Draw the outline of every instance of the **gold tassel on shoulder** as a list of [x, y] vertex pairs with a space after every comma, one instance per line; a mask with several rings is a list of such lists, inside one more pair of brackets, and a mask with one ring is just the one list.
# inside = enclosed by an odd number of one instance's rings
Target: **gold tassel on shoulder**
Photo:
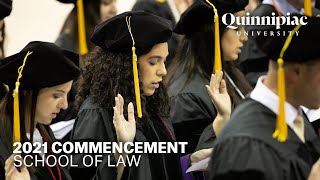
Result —
[[211, 6], [212, 6], [214, 14], [214, 40], [215, 38], [214, 47], [215, 45], [214, 54], [214, 64], [213, 75], [215, 71], [215, 70], [222, 71], [221, 55], [220, 48], [220, 40], [219, 23], [219, 19], [218, 12], [214, 5], [208, 0], [206, 0], [207, 3]]
[[80, 55], [84, 55], [88, 53], [88, 51], [86, 39], [86, 33], [85, 22], [84, 13], [83, 0], [77, 0], [77, 7], [78, 25], [78, 36], [79, 42], [78, 40], [79, 46], [79, 51]]
[[282, 49], [280, 53], [280, 56], [277, 61], [278, 65], [278, 89], [279, 103], [278, 114], [276, 122], [276, 129], [272, 136], [274, 137], [272, 138], [277, 138], [279, 142], [284, 142], [287, 140], [288, 134], [288, 129], [286, 121], [285, 112], [285, 103], [286, 99], [285, 86], [285, 78], [283, 64], [284, 64], [283, 57], [285, 52], [289, 46], [291, 42], [293, 35], [298, 31], [301, 26], [301, 24], [299, 24], [299, 25], [295, 27], [291, 33], [287, 38]]
[[[26, 61], [28, 56], [32, 54], [33, 52], [28, 51], [28, 52], [24, 58], [23, 63], [18, 69], [18, 76], [17, 80], [15, 84], [15, 88], [13, 92], [14, 103], [13, 104], [13, 125], [13, 143], [16, 142], [21, 142], [20, 127], [20, 119], [19, 102], [19, 93], [20, 79], [22, 76], [22, 72]], [[16, 148], [14, 147], [13, 147], [14, 149]]]
[[137, 61], [137, 57], [135, 52], [136, 48], [135, 47], [135, 43], [131, 29], [131, 21], [130, 23], [131, 16], [127, 16], [126, 19], [127, 26], [133, 42], [132, 51], [132, 62], [133, 66], [134, 82], [135, 93], [136, 99], [137, 113], [139, 118], [142, 118], [142, 113], [141, 104], [140, 93], [139, 80], [138, 76]]

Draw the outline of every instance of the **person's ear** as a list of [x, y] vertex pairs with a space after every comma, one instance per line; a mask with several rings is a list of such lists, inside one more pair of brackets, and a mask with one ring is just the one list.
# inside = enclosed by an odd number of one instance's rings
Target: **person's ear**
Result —
[[299, 76], [301, 75], [302, 68], [300, 64], [286, 64], [285, 67], [286, 79], [287, 83], [286, 84], [290, 83], [294, 83], [298, 81], [299, 80]]

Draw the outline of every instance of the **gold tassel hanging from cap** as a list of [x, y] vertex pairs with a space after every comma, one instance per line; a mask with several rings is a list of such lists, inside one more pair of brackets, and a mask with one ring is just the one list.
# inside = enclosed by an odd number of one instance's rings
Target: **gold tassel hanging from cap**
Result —
[[312, 11], [311, 0], [305, 0], [304, 3], [304, 15], [311, 17], [312, 15]]
[[283, 142], [287, 140], [288, 134], [288, 129], [286, 121], [285, 112], [285, 103], [286, 99], [285, 86], [285, 78], [283, 64], [284, 63], [283, 58], [284, 53], [289, 46], [291, 42], [293, 35], [298, 31], [302, 24], [298, 24], [289, 35], [286, 40], [282, 49], [280, 53], [280, 56], [277, 61], [278, 65], [278, 91], [279, 101], [278, 114], [276, 122], [276, 129], [272, 136], [274, 137], [272, 138], [277, 138], [279, 142]]
[[278, 65], [278, 91], [279, 101], [278, 114], [276, 124], [276, 129], [274, 133], [273, 134], [273, 138], [277, 138], [279, 140], [277, 141], [284, 142], [287, 138], [288, 134], [288, 130], [285, 119], [286, 119], [285, 114], [285, 98], [286, 100], [285, 93], [285, 82], [283, 64], [283, 60], [281, 56], [277, 61]]
[[127, 16], [126, 19], [127, 26], [133, 42], [132, 51], [132, 62], [133, 66], [134, 84], [136, 100], [137, 112], [139, 118], [142, 118], [142, 111], [141, 104], [140, 93], [139, 80], [138, 76], [137, 61], [137, 57], [135, 51], [135, 43], [132, 32], [131, 27], [131, 21], [130, 23], [131, 16]]
[[219, 23], [219, 19], [218, 12], [214, 5], [208, 0], [206, 0], [207, 3], [212, 6], [214, 13], [214, 40], [215, 38], [214, 47], [215, 45], [214, 54], [214, 64], [213, 75], [215, 71], [215, 70], [222, 71], [221, 55], [220, 46], [220, 40]]
[[86, 35], [85, 22], [84, 13], [83, 0], [77, 0], [77, 7], [78, 25], [78, 35], [79, 51], [80, 55], [84, 55], [88, 53], [88, 51], [86, 39]]
[[[21, 142], [20, 127], [20, 119], [19, 102], [19, 93], [20, 79], [22, 76], [22, 72], [26, 61], [28, 56], [32, 54], [33, 52], [28, 51], [28, 52], [24, 58], [23, 63], [18, 69], [18, 76], [17, 80], [15, 84], [15, 88], [13, 92], [13, 96], [14, 100], [13, 107], [13, 143], [16, 142]], [[14, 149], [16, 148], [14, 147], [13, 147]]]

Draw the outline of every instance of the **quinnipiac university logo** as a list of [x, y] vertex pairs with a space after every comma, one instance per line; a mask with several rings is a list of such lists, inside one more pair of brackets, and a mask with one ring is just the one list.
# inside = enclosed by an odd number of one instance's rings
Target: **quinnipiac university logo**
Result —
[[[274, 16], [277, 14], [273, 12], [270, 16], [250, 16], [250, 12], [246, 12], [246, 16], [238, 17], [231, 13], [227, 13], [222, 16], [222, 20], [223, 24], [227, 26], [227, 28], [230, 28], [236, 30], [238, 36], [243, 35], [243, 34], [249, 36], [286, 36], [290, 35], [293, 31], [289, 31], [281, 30], [281, 26], [284, 25], [294, 25], [296, 26], [300, 24], [305, 25], [309, 22], [306, 22], [307, 18], [306, 16], [293, 16], [295, 15], [290, 16], [290, 13], [287, 13], [287, 16]], [[246, 30], [242, 31], [238, 30], [240, 26], [264, 26], [267, 28], [251, 28], [254, 29], [260, 29], [258, 30]], [[294, 36], [298, 36], [300, 31], [296, 31], [298, 32], [295, 32]]]

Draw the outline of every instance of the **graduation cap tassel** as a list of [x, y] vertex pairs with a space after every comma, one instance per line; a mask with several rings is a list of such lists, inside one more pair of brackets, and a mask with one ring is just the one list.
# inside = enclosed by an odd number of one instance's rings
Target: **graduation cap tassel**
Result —
[[304, 3], [304, 14], [307, 16], [311, 17], [312, 15], [312, 13], [311, 0], [305, 0]]
[[214, 58], [214, 67], [213, 72], [214, 74], [215, 70], [222, 71], [221, 55], [220, 48], [220, 40], [219, 23], [219, 19], [218, 12], [214, 5], [208, 0], [206, 0], [207, 3], [211, 6], [212, 6], [214, 13], [214, 37], [215, 41], [214, 43], [215, 47], [214, 52], [215, 57]]
[[[22, 72], [26, 61], [28, 56], [32, 54], [33, 52], [28, 51], [28, 52], [24, 58], [23, 64], [18, 68], [18, 75], [19, 73], [17, 80], [15, 84], [15, 88], [13, 92], [13, 96], [14, 100], [13, 107], [14, 108], [13, 111], [14, 115], [13, 116], [13, 126], [14, 124], [13, 131], [13, 143], [15, 142], [19, 142], [21, 141], [20, 128], [20, 119], [19, 102], [19, 89], [20, 83], [19, 81], [22, 76]], [[15, 147], [12, 148], [15, 149]]]
[[137, 57], [135, 52], [136, 48], [135, 47], [135, 42], [132, 34], [130, 21], [131, 17], [132, 16], [127, 16], [126, 19], [127, 26], [133, 42], [132, 51], [132, 62], [133, 66], [134, 82], [135, 93], [136, 99], [137, 113], [139, 118], [142, 118], [142, 113], [141, 104], [140, 93], [139, 80], [138, 76], [137, 61]]
[[299, 24], [293, 29], [292, 33], [288, 36], [280, 53], [280, 56], [277, 61], [278, 65], [278, 89], [279, 103], [278, 114], [276, 122], [276, 129], [272, 136], [274, 137], [272, 138], [277, 138], [279, 142], [284, 142], [287, 140], [288, 134], [288, 128], [286, 123], [285, 110], [285, 102], [286, 98], [285, 89], [285, 78], [283, 64], [284, 63], [283, 59], [284, 53], [289, 46], [291, 42], [293, 36], [298, 30], [301, 26], [301, 24]]
[[273, 137], [278, 139], [278, 141], [283, 142], [287, 139], [288, 134], [288, 130], [285, 119], [285, 98], [286, 100], [285, 93], [285, 82], [283, 64], [283, 60], [281, 56], [279, 59], [278, 57], [278, 90], [279, 102], [279, 106], [278, 110], [279, 112], [277, 118], [276, 129], [274, 133], [273, 132]]
[[80, 55], [84, 55], [88, 53], [86, 38], [85, 22], [84, 13], [83, 0], [77, 0], [77, 7], [78, 25], [78, 31], [79, 47], [79, 51]]

